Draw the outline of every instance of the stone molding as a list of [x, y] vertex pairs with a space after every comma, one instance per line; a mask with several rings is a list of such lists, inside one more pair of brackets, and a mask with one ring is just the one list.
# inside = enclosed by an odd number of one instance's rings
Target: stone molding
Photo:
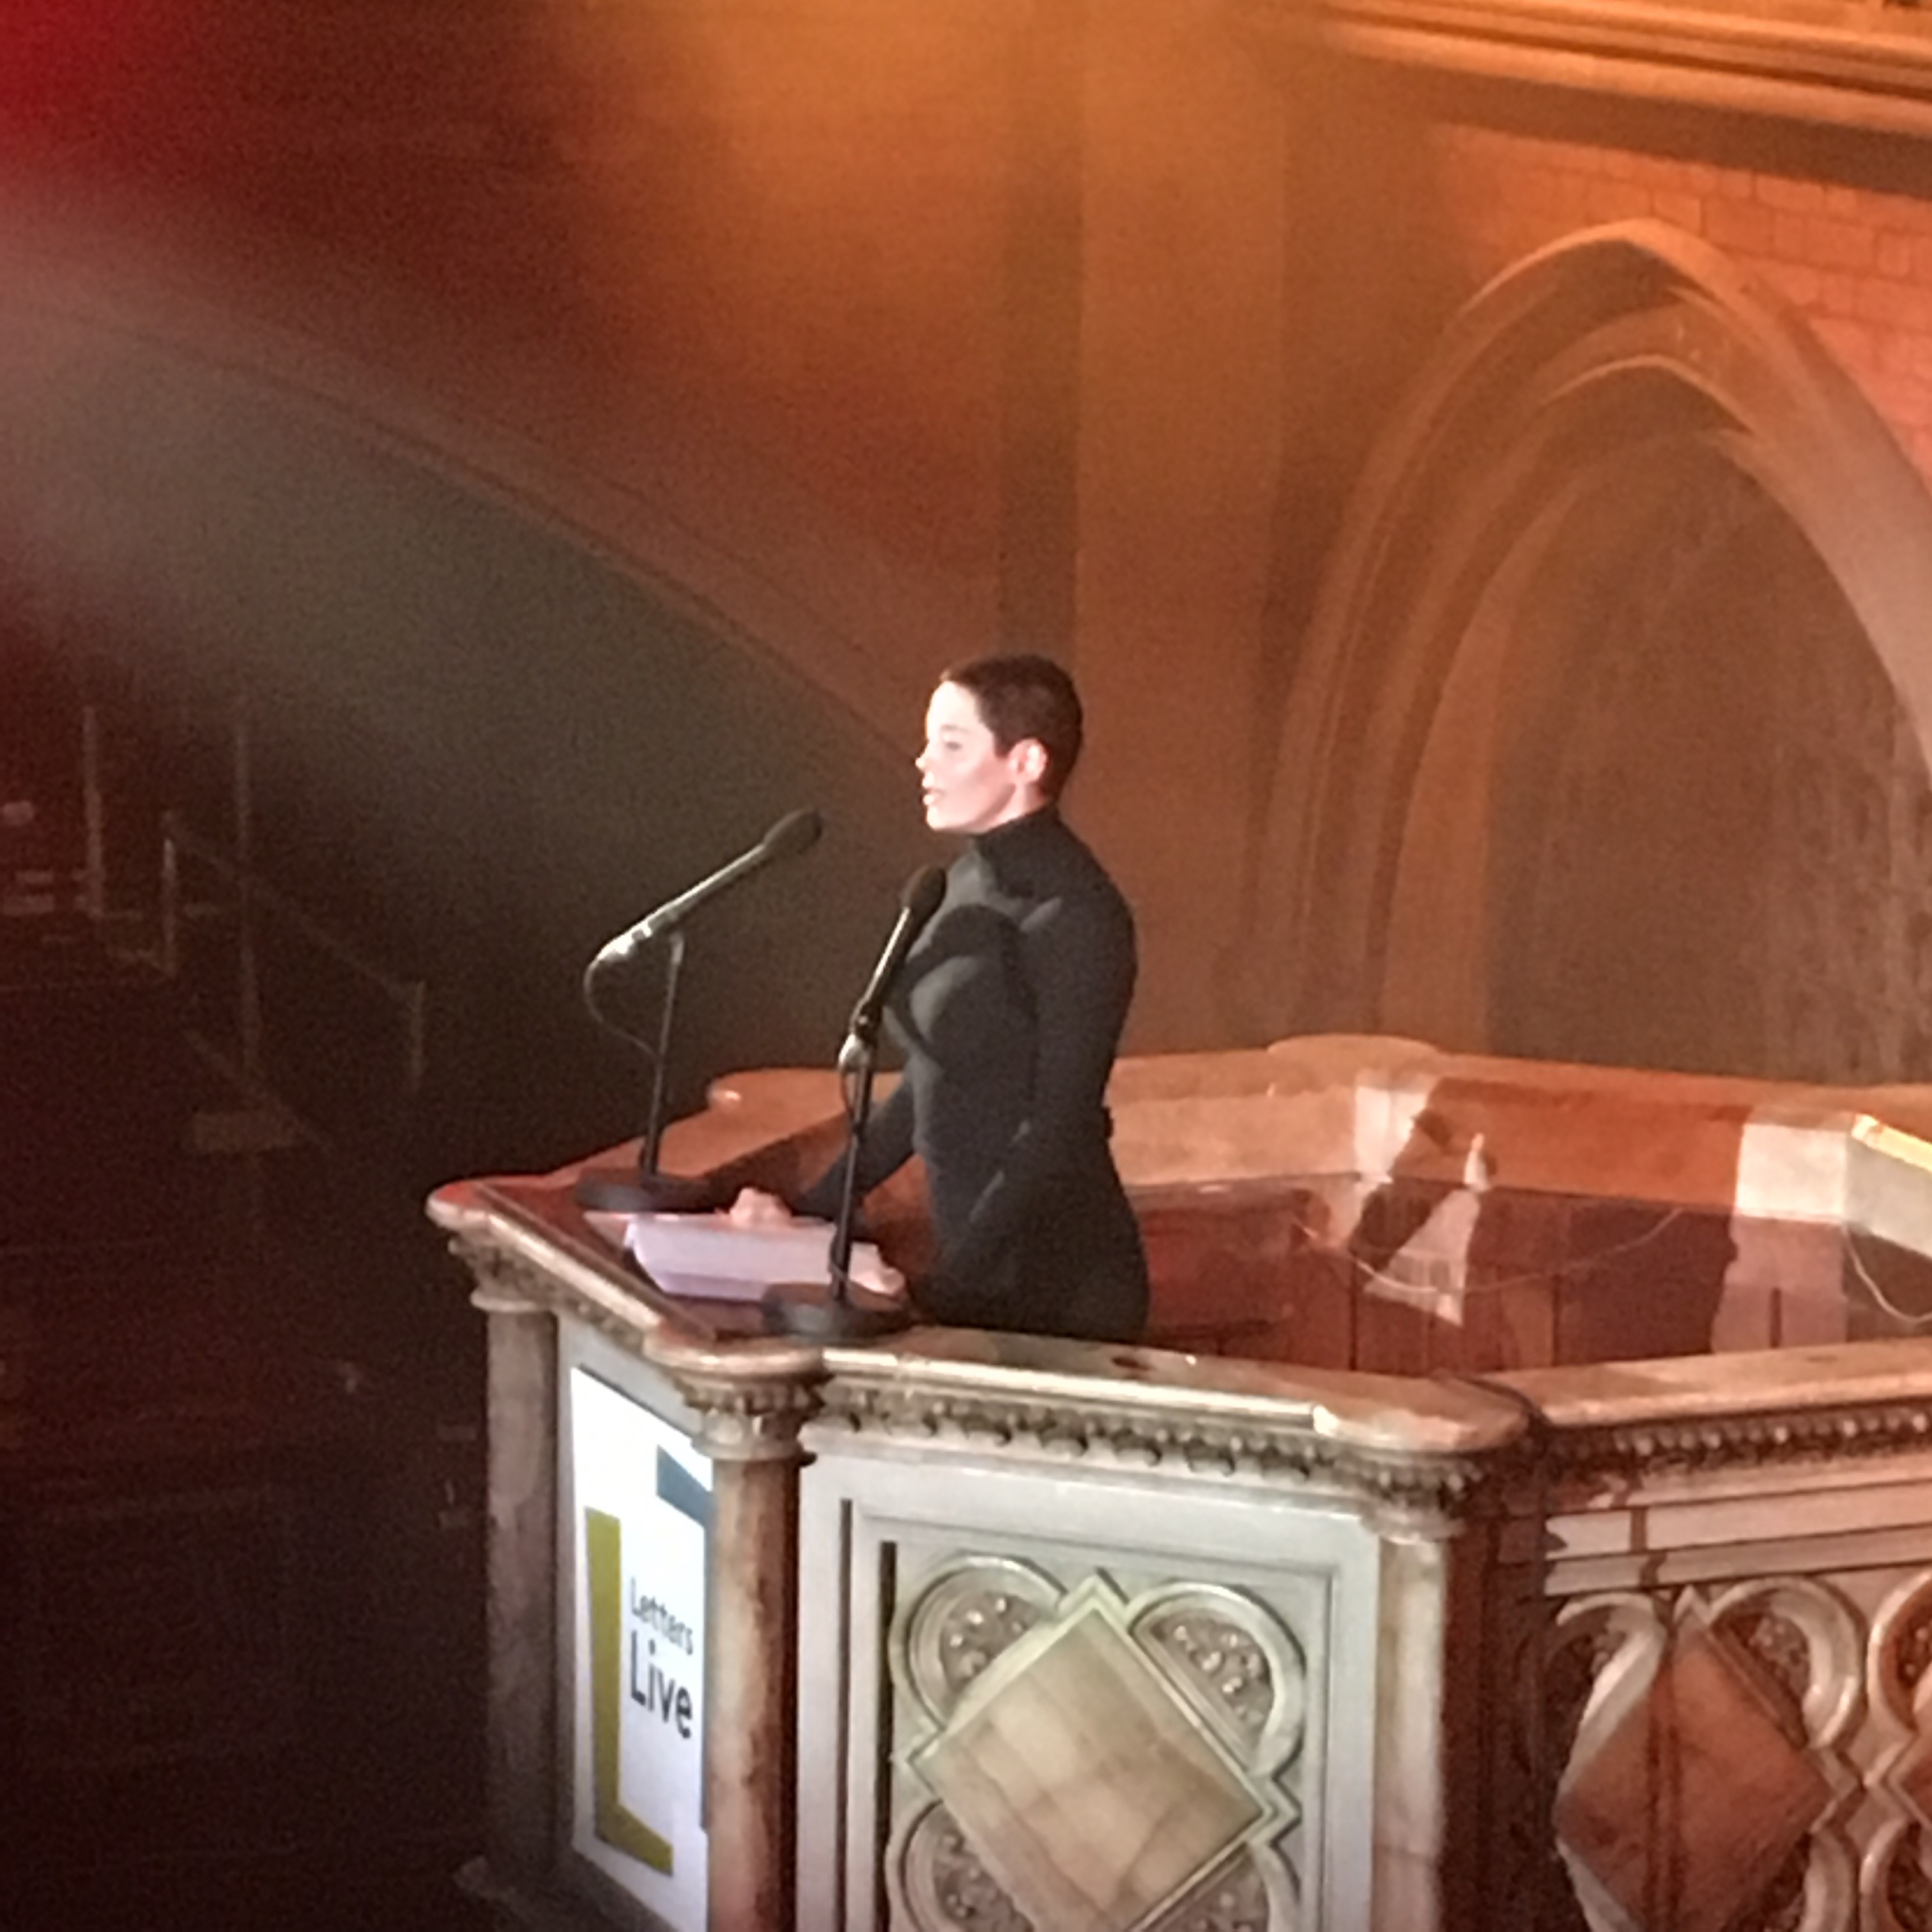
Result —
[[799, 1437], [807, 1423], [886, 1442], [985, 1448], [1003, 1454], [1264, 1484], [1324, 1494], [1388, 1516], [1397, 1531], [1490, 1511], [1514, 1480], [1527, 1418], [1519, 1406], [1486, 1390], [1418, 1384], [1412, 1408], [1370, 1378], [1265, 1378], [1266, 1388], [1246, 1388], [1240, 1366], [1150, 1381], [1137, 1355], [1119, 1379], [1054, 1366], [964, 1360], [908, 1350], [835, 1348], [760, 1338], [717, 1343], [686, 1334], [630, 1291], [618, 1274], [562, 1251], [508, 1216], [444, 1196], [434, 1204], [455, 1252], [477, 1280], [478, 1304], [502, 1312], [548, 1312], [581, 1322], [660, 1372], [700, 1419], [697, 1446], [726, 1461], [790, 1460], [807, 1453]]
[[704, 1454], [724, 1461], [796, 1460], [799, 1430], [817, 1408], [816, 1386], [826, 1372], [818, 1350], [800, 1345], [753, 1340], [722, 1347], [685, 1336], [614, 1276], [551, 1248], [531, 1246], [521, 1229], [486, 1212], [480, 1216], [444, 1211], [436, 1216], [452, 1232], [449, 1247], [478, 1283], [472, 1302], [490, 1314], [565, 1316], [579, 1322], [660, 1372], [700, 1419], [694, 1443]]
[[1126, 1393], [1070, 1401], [1066, 1396], [934, 1389], [904, 1380], [869, 1382], [837, 1375], [824, 1387], [819, 1422], [850, 1435], [902, 1446], [975, 1448], [1062, 1462], [1086, 1461], [1163, 1473], [1247, 1480], [1328, 1494], [1370, 1510], [1443, 1520], [1490, 1513], [1518, 1473], [1522, 1438], [1460, 1454], [1372, 1449], [1324, 1432], [1316, 1418], [1252, 1414], [1244, 1420], [1151, 1410]]
[[1538, 1430], [1546, 1439], [1548, 1479], [1554, 1483], [1622, 1482], [1664, 1473], [1708, 1474], [1729, 1471], [1748, 1472], [1910, 1454], [1922, 1456], [1932, 1448], [1932, 1394], [1925, 1398], [1864, 1406], [1672, 1420], [1571, 1429], [1544, 1422]]
[[651, 1360], [670, 1377], [680, 1396], [700, 1418], [694, 1446], [716, 1460], [737, 1462], [788, 1461], [800, 1459], [800, 1431], [817, 1411], [820, 1370], [812, 1369], [802, 1374], [705, 1372], [681, 1370], [676, 1361], [653, 1353]]
[[1910, 1374], [1890, 1371], [1862, 1400], [1848, 1390], [1836, 1402], [1778, 1383], [1756, 1409], [1734, 1382], [1724, 1393], [1727, 1412], [1709, 1413], [1682, 1388], [1653, 1390], [1657, 1413], [1605, 1417], [1588, 1370], [1528, 1378], [1529, 1388], [1439, 1376], [1400, 1390], [1376, 1377], [1268, 1376], [1239, 1365], [1162, 1364], [1156, 1377], [1136, 1352], [1116, 1376], [1074, 1371], [1058, 1354], [1007, 1360], [968, 1353], [985, 1342], [935, 1334], [903, 1348], [832, 1348], [762, 1337], [718, 1342], [688, 1334], [631, 1292], [618, 1274], [531, 1240], [515, 1223], [488, 1214], [452, 1228], [452, 1248], [475, 1276], [477, 1304], [495, 1313], [564, 1315], [589, 1325], [663, 1374], [700, 1420], [697, 1443], [706, 1454], [734, 1462], [794, 1460], [810, 1453], [802, 1430], [892, 1448], [980, 1454], [1248, 1484], [1330, 1497], [1381, 1519], [1384, 1529], [1430, 1532], [1457, 1520], [1520, 1512], [1533, 1492], [1618, 1486], [1662, 1476], [1742, 1474], [1932, 1454], [1932, 1378], [1922, 1394]]
[[1888, 134], [1932, 136], [1932, 27], [1910, 8], [1894, 5], [1783, 8], [1768, 0], [1745, 6], [1672, 7], [1651, 0], [1594, 0], [1585, 5], [1554, 0], [1237, 0], [1242, 18], [1267, 34], [1309, 39], [1381, 62]]
[[460, 1234], [452, 1237], [448, 1244], [450, 1252], [469, 1272], [476, 1284], [470, 1298], [472, 1305], [485, 1315], [513, 1316], [548, 1315], [551, 1311], [541, 1271], [532, 1263], [505, 1255], [488, 1243]]
[[623, 1321], [600, 1302], [573, 1291], [536, 1259], [508, 1250], [479, 1234], [457, 1234], [448, 1243], [450, 1252], [468, 1270], [476, 1285], [470, 1298], [472, 1305], [487, 1314], [569, 1314], [610, 1338], [631, 1352], [643, 1354], [642, 1336], [636, 1324]]
[[1528, 1417], [1517, 1400], [1481, 1388], [1350, 1375], [1324, 1376], [1064, 1344], [914, 1330], [904, 1347], [830, 1348], [765, 1337], [716, 1341], [688, 1331], [638, 1292], [619, 1268], [530, 1220], [509, 1200], [464, 1183], [439, 1191], [430, 1209], [492, 1307], [549, 1312], [583, 1322], [664, 1375], [700, 1419], [698, 1447], [729, 1461], [790, 1460], [805, 1452], [797, 1438], [808, 1421], [882, 1440], [982, 1446], [1003, 1452], [1265, 1483], [1315, 1491], [1389, 1514], [1398, 1527], [1484, 1512], [1514, 1468]]

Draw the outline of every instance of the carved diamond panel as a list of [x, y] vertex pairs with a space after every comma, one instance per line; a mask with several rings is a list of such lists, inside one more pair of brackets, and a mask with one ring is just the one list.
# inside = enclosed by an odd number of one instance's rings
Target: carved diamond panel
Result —
[[886, 1873], [897, 1914], [921, 1932], [1290, 1932], [1300, 1926], [1297, 1883], [1287, 1850], [1300, 1811], [1293, 1786], [1305, 1736], [1307, 1672], [1301, 1646], [1270, 1609], [1242, 1592], [1214, 1585], [1168, 1584], [1129, 1598], [1105, 1576], [1091, 1575], [1070, 1589], [1029, 1564], [991, 1558], [950, 1565], [928, 1579], [895, 1619], [890, 1666], [911, 1731], [897, 1753], [902, 1796]]
[[[1765, 1702], [1705, 1630], [1691, 1630], [1676, 1644], [1642, 1690], [1605, 1729], [1558, 1794], [1556, 1826], [1570, 1852], [1634, 1921], [1650, 1923], [1667, 1899], [1664, 1922], [1684, 1932], [1726, 1932], [1740, 1899], [1761, 1894], [1824, 1809], [1830, 1789], [1803, 1750], [1790, 1740]], [[1659, 1798], [1666, 1798], [1671, 1816], [1658, 1817]]]
[[1694, 1590], [1666, 1600], [1630, 1594], [1578, 1600], [1562, 1612], [1546, 1672], [1546, 1726], [1562, 1766], [1552, 1808], [1556, 1843], [1575, 1889], [1551, 1922], [1569, 1922], [1574, 1912], [1594, 1932], [1822, 1932], [1856, 1924], [1854, 1863], [1838, 1817], [1858, 1786], [1844, 1748], [1862, 1708], [1863, 1645], [1857, 1616], [1832, 1590], [1808, 1580], [1748, 1583], [1712, 1598]]
[[1054, 1626], [998, 1682], [911, 1760], [985, 1860], [1035, 1922], [1070, 1932], [1128, 1932], [1156, 1906], [1227, 1853], [1264, 1813], [1235, 1769], [1198, 1728], [1144, 1654], [1096, 1609]]
[[1868, 1689], [1874, 1725], [1886, 1740], [1868, 1783], [1874, 1796], [1889, 1806], [1893, 1816], [1874, 1835], [1862, 1878], [1866, 1920], [1875, 1932], [1932, 1932], [1932, 1575], [1921, 1571], [1898, 1582], [1874, 1613], [1868, 1657]]

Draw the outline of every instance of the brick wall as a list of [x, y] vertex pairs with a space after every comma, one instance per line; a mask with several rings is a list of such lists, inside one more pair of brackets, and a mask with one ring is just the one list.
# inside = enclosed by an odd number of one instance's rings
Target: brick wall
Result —
[[1922, 473], [1932, 482], [1932, 200], [1754, 170], [1493, 128], [1446, 124], [1432, 131], [1442, 197], [1472, 286], [1537, 249], [1582, 228], [1640, 217], [1660, 218], [1711, 242], [1798, 311], [1890, 425]]

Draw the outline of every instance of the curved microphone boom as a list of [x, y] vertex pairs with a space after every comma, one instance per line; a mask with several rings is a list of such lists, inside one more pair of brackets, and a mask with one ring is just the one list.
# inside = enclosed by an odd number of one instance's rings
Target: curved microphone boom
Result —
[[815, 844], [823, 830], [823, 818], [816, 811], [795, 810], [775, 823], [754, 847], [650, 912], [634, 925], [606, 944], [591, 961], [590, 971], [629, 960], [657, 938], [674, 928], [697, 909], [746, 877], [771, 863], [799, 855]]
[[[664, 1174], [658, 1168], [677, 992], [686, 945], [682, 922], [702, 904], [764, 866], [801, 854], [818, 841], [824, 822], [817, 812], [797, 809], [776, 821], [754, 847], [652, 911], [602, 947], [584, 970], [581, 990], [588, 1009], [600, 1023], [645, 1050], [652, 1060], [651, 1087], [636, 1179], [618, 1180], [588, 1169], [579, 1178], [574, 1192], [582, 1204], [617, 1212], [676, 1211], [710, 1207], [710, 1184], [700, 1178]], [[656, 1046], [612, 1020], [602, 1009], [598, 984], [606, 968], [631, 960], [655, 940], [668, 935]]]

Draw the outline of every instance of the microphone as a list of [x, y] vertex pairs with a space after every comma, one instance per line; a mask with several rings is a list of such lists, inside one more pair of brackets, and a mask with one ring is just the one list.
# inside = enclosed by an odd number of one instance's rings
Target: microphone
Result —
[[914, 942], [936, 913], [945, 892], [946, 874], [941, 868], [929, 866], [912, 875], [900, 892], [900, 911], [868, 982], [852, 1011], [847, 1038], [838, 1058], [838, 1066], [844, 1071], [854, 1059], [868, 1054], [875, 1044], [885, 1000]]
[[815, 810], [796, 810], [778, 820], [754, 845], [722, 867], [646, 914], [641, 920], [606, 944], [592, 959], [587, 971], [595, 973], [612, 964], [631, 960], [645, 946], [677, 926], [704, 904], [752, 873], [774, 862], [801, 854], [816, 842], [823, 830], [823, 819]]

